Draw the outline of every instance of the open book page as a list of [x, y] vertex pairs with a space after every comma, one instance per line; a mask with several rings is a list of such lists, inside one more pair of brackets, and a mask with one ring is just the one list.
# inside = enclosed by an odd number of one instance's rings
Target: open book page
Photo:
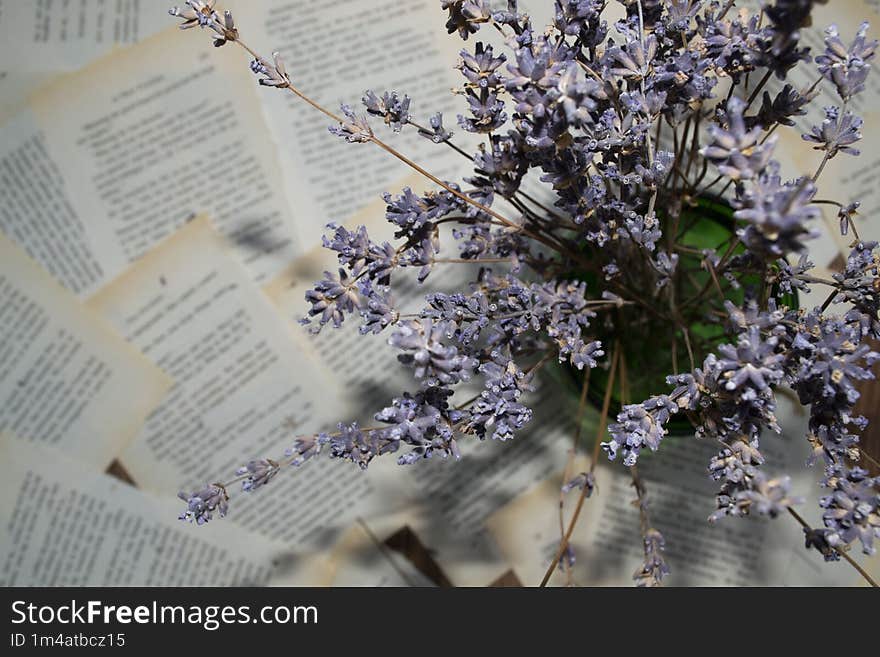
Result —
[[[672, 572], [663, 583], [676, 586], [817, 585], [861, 585], [859, 575], [845, 562], [825, 564], [819, 552], [805, 550], [801, 528], [787, 513], [777, 518], [725, 518], [709, 525], [717, 483], [710, 479], [705, 469], [714, 448], [689, 436], [667, 437], [656, 454], [643, 454], [638, 469], [646, 484], [650, 521], [666, 538], [665, 558]], [[595, 586], [630, 586], [643, 558], [638, 509], [632, 504], [636, 497], [628, 470], [618, 463], [603, 462], [596, 469], [596, 491], [586, 500], [571, 542], [577, 559], [571, 573], [572, 584]], [[488, 520], [488, 524], [501, 549], [524, 584], [537, 586], [558, 549], [561, 536], [558, 515], [561, 480], [559, 473], [528, 491]], [[805, 420], [790, 402], [781, 400], [783, 436], [767, 435], [762, 442], [768, 475], [792, 474], [794, 493], [808, 498], [799, 511], [814, 526], [821, 526], [821, 510], [816, 505], [819, 494], [816, 482], [820, 472], [804, 468], [809, 449], [804, 437]], [[566, 528], [579, 492], [574, 490], [566, 496]], [[569, 580], [558, 568], [549, 584], [562, 586]], [[880, 563], [853, 553], [866, 567], [876, 568]]]
[[24, 73], [17, 71], [0, 71], [0, 123], [22, 109], [26, 104], [28, 96], [45, 84], [53, 77], [51, 73], [37, 74]]
[[118, 480], [67, 458], [59, 452], [36, 446], [0, 433], [0, 518], [4, 531], [0, 546], [0, 584], [7, 586], [209, 586], [263, 585], [272, 577], [292, 583], [313, 585], [326, 582], [326, 573], [312, 563], [280, 550], [278, 546], [228, 522], [212, 522], [197, 528], [176, 519], [179, 505], [133, 488]]
[[[459, 460], [432, 459], [407, 466], [398, 466], [393, 455], [374, 460], [365, 474], [383, 502], [383, 511], [407, 510], [399, 522], [409, 524], [425, 544], [435, 551], [435, 559], [454, 583], [488, 584], [509, 568], [485, 530], [485, 519], [534, 483], [563, 468], [571, 434], [570, 417], [558, 410], [567, 400], [567, 395], [551, 395], [554, 383], [545, 382], [532, 395], [536, 412], [530, 426], [510, 442], [460, 440], [463, 457]], [[405, 391], [417, 390], [418, 384], [410, 370], [397, 361], [397, 352], [387, 345], [388, 333], [360, 335], [357, 318], [351, 318], [339, 329], [325, 327], [319, 334], [307, 336], [326, 370], [342, 384], [342, 394], [324, 421], [331, 426], [338, 421], [359, 421], [363, 426], [373, 424], [372, 416]], [[264, 290], [291, 324], [292, 331], [306, 336], [306, 330], [296, 323], [309, 309], [303, 294], [320, 278], [322, 270], [335, 268], [334, 255], [324, 248], [299, 259]], [[432, 291], [466, 290], [466, 281], [474, 279], [477, 270], [470, 265], [438, 264], [422, 286], [404, 271], [394, 282], [395, 299], [405, 313], [418, 312], [425, 304], [424, 297]], [[373, 204], [346, 223], [350, 226], [366, 224], [372, 233], [379, 230], [385, 204]], [[362, 516], [379, 533], [399, 528], [382, 521], [381, 532], [376, 517]], [[465, 396], [479, 393], [476, 388]]]
[[[432, 552], [435, 560], [452, 582], [457, 585], [487, 586], [510, 569], [511, 563], [487, 528], [487, 519], [536, 483], [564, 468], [572, 433], [557, 405], [539, 389], [529, 398], [535, 409], [535, 415], [527, 429], [520, 431], [512, 441], [478, 441], [475, 437], [461, 442], [461, 460], [425, 460], [410, 466], [397, 466], [391, 460], [384, 463], [386, 480], [407, 478], [415, 492], [406, 522]], [[548, 382], [543, 392], [547, 395], [553, 392]], [[387, 471], [396, 466], [396, 472]]]
[[569, 423], [576, 410], [568, 407], [566, 395], [555, 395], [562, 401], [549, 398], [555, 390], [551, 382], [544, 381], [544, 387], [536, 390], [530, 398], [536, 413], [527, 428], [519, 432], [513, 440], [504, 442], [471, 438], [459, 441], [462, 456], [459, 460], [432, 458], [406, 466], [397, 465], [394, 455], [374, 460], [366, 474], [386, 510], [406, 502], [402, 510], [390, 515], [370, 515], [363, 518], [378, 537], [385, 538], [407, 524], [431, 552], [433, 558], [454, 585], [487, 586], [510, 569], [511, 563], [487, 527], [487, 520], [513, 500], [539, 482], [564, 468], [574, 432]]
[[[39, 92], [32, 101], [32, 109], [50, 158], [64, 177], [64, 185], [74, 211], [82, 220], [90, 247], [88, 257], [99, 262], [105, 283], [196, 213], [210, 212], [220, 230], [237, 245], [237, 253], [256, 280], [276, 274], [298, 249], [293, 218], [287, 204], [273, 146], [256, 99], [256, 85], [239, 51], [214, 48], [205, 34], [185, 34], [174, 27], [134, 46], [126, 47]], [[41, 176], [27, 169], [28, 160], [19, 175]]]
[[[856, 228], [863, 239], [880, 239], [880, 223], [876, 219], [880, 206], [880, 138], [877, 128], [880, 124], [880, 76], [873, 65], [864, 90], [848, 102], [846, 109], [863, 119], [862, 139], [852, 146], [862, 151], [857, 157], [841, 152], [828, 161], [818, 181], [819, 197], [844, 203], [860, 201], [859, 215], [855, 217]], [[880, 14], [876, 3], [867, 3], [859, 0], [814, 5], [813, 25], [801, 31], [803, 45], [810, 46], [812, 58], [824, 52], [824, 29], [831, 24], [837, 25], [842, 41], [849, 46], [863, 20], [871, 22], [868, 39], [880, 38]], [[783, 152], [797, 167], [799, 173], [811, 176], [819, 169], [824, 152], [812, 149], [816, 144], [803, 140], [801, 134], [809, 133], [814, 126], [821, 126], [826, 106], [841, 107], [843, 103], [831, 81], [823, 80], [817, 88], [819, 95], [812, 101], [807, 116], [793, 117], [797, 127], [780, 129], [776, 153]], [[810, 88], [820, 77], [814, 62], [803, 62], [791, 72], [788, 83], [801, 90]], [[824, 204], [821, 208], [832, 236], [846, 253], [854, 235], [840, 236], [836, 207]], [[775, 79], [769, 86], [772, 93], [782, 87]]]
[[[350, 104], [359, 115], [367, 113], [359, 100], [368, 88], [380, 95], [387, 90], [409, 95], [413, 99], [410, 112], [416, 122], [427, 127], [429, 116], [442, 111], [445, 128], [455, 131], [455, 140], [469, 147], [476, 143], [474, 136], [457, 127], [456, 114], [465, 112], [466, 102], [450, 93], [450, 88], [461, 85], [461, 76], [453, 67], [464, 44], [458, 36], [447, 34], [442, 24], [443, 12], [439, 3], [431, 0], [355, 0], [343, 3], [318, 3], [307, 0], [239, 1], [230, 3], [245, 42], [266, 57], [279, 50], [297, 87], [337, 114], [340, 102]], [[318, 244], [323, 225], [330, 221], [342, 222], [384, 191], [395, 191], [388, 185], [410, 171], [403, 163], [371, 144], [349, 144], [327, 132], [331, 120], [289, 93], [264, 88], [262, 103], [285, 170], [285, 185], [298, 212], [302, 243]], [[376, 135], [442, 179], [459, 176], [470, 162], [446, 146], [417, 135], [411, 126], [396, 135], [377, 116], [369, 119]]]
[[108, 53], [118, 44], [133, 43], [167, 26], [169, 22], [165, 3], [154, 0], [78, 0], [74, 2], [60, 2], [56, 0], [0, 0], [0, 60], [8, 70], [32, 73], [71, 70], [82, 66], [95, 58]]
[[[341, 397], [335, 384], [318, 369], [268, 301], [231, 256], [228, 246], [203, 217], [189, 223], [89, 301], [90, 307], [110, 322], [148, 357], [174, 377], [176, 384], [164, 402], [149, 418], [140, 436], [120, 459], [139, 487], [164, 494], [230, 478], [236, 469], [254, 458], [280, 458], [284, 449], [293, 445], [294, 437], [330, 428], [320, 423], [324, 406]], [[369, 510], [369, 479], [353, 465], [320, 457], [298, 469], [287, 470], [274, 479], [267, 491], [235, 495], [228, 520], [294, 548], [330, 538], [331, 528]]]
[[11, 431], [23, 439], [55, 447], [94, 467], [103, 469], [137, 436], [148, 413], [159, 404], [171, 383], [163, 373], [117, 335], [111, 327], [89, 313], [71, 293], [64, 289], [16, 246], [0, 235], [0, 431]]
[[29, 111], [24, 110], [0, 126], [0, 231], [23, 248], [67, 289], [81, 296], [95, 289], [105, 278], [104, 264], [92, 245], [87, 223], [78, 213], [72, 201], [71, 191], [64, 175], [48, 150], [45, 137]]

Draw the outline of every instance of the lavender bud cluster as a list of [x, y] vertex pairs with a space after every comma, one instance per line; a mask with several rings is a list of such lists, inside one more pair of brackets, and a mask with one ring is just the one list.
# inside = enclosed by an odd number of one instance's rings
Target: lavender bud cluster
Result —
[[[820, 175], [830, 159], [859, 155], [862, 121], [850, 102], [864, 90], [877, 47], [864, 23], [848, 43], [834, 25], [827, 28], [821, 53], [812, 53], [802, 40], [814, 3], [809, 0], [767, 0], [759, 10], [711, 0], [625, 1], [623, 17], [610, 26], [601, 0], [555, 0], [552, 25], [536, 27], [514, 0], [440, 0], [447, 33], [465, 40], [456, 68], [461, 73], [459, 127], [482, 138], [474, 154], [460, 148], [436, 111], [420, 122], [415, 100], [400, 90], [366, 91], [362, 97], [366, 115], [345, 104], [339, 117], [307, 98], [277, 55], [272, 62], [255, 57], [251, 65], [261, 84], [293, 92], [333, 118], [332, 133], [351, 143], [373, 143], [425, 175], [434, 187], [384, 195], [394, 242], [373, 240], [366, 227], [329, 225], [323, 244], [339, 263], [306, 293], [306, 323], [313, 332], [355, 321], [363, 333], [383, 334], [413, 378], [413, 386], [374, 415], [378, 427], [364, 428], [347, 418], [335, 431], [300, 437], [282, 460], [253, 460], [236, 473], [247, 492], [264, 487], [286, 466], [300, 466], [322, 452], [366, 468], [373, 459], [392, 453], [406, 466], [435, 457], [458, 459], [463, 439], [514, 440], [532, 419], [530, 392], [543, 367], [555, 362], [571, 370], [614, 370], [618, 339], [630, 333], [670, 333], [673, 361], [665, 381], [637, 402], [622, 404], [602, 446], [609, 457], [633, 467], [646, 453], [662, 449], [674, 422], [689, 421], [696, 437], [719, 445], [707, 473], [720, 486], [708, 518], [782, 515], [801, 502], [786, 474], [768, 474], [760, 443], [779, 430], [776, 396], [781, 388], [791, 388], [809, 414], [808, 441], [828, 494], [821, 499], [823, 527], [808, 529], [805, 543], [832, 560], [857, 541], [868, 554], [880, 532], [880, 480], [864, 470], [859, 435], [868, 421], [854, 413], [860, 386], [880, 357], [866, 342], [880, 337], [880, 255], [877, 243], [859, 239], [855, 221], [858, 202], [836, 203], [842, 232], [856, 235], [844, 268], [830, 280], [813, 277], [808, 248], [823, 212]], [[824, 120], [801, 137], [817, 150], [816, 174], [787, 178], [775, 156], [780, 130], [795, 130], [819, 91], [797, 89], [789, 76], [796, 67], [813, 73], [841, 102], [824, 108]], [[458, 180], [440, 180], [405, 158], [372, 130], [371, 119], [397, 132], [408, 130], [462, 155], [468, 171]], [[440, 267], [471, 267], [470, 284], [426, 295], [420, 310], [398, 308], [393, 290], [410, 275], [421, 285]], [[193, 0], [171, 12], [187, 27], [209, 28], [218, 44], [242, 41], [229, 13], [220, 16], [213, 1]], [[729, 209], [726, 241], [713, 248], [688, 244], [689, 213], [699, 212], [704, 202]], [[183, 518], [202, 523], [227, 510], [226, 489], [215, 485], [185, 496], [188, 506]], [[635, 576], [640, 583], [657, 584], [668, 573], [660, 531], [644, 531], [645, 562]], [[814, 285], [827, 285], [831, 296], [820, 308], [801, 308], [792, 297]], [[503, 48], [478, 39], [482, 28], [503, 35]], [[593, 490], [594, 479], [587, 474], [568, 485]], [[782, 82], [774, 94], [764, 87], [774, 77]], [[481, 391], [465, 402], [467, 385]], [[692, 328], [710, 326], [715, 338]]]

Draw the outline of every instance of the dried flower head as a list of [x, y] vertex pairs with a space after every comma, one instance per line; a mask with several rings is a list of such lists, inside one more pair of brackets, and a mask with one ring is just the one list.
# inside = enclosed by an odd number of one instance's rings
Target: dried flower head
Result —
[[[322, 243], [339, 265], [305, 293], [312, 331], [341, 326], [352, 316], [362, 333], [384, 334], [413, 379], [411, 390], [393, 397], [366, 426], [348, 417], [332, 430], [299, 437], [283, 459], [251, 461], [236, 474], [247, 491], [264, 487], [286, 466], [300, 466], [323, 452], [365, 468], [376, 458], [395, 453], [399, 465], [459, 456], [462, 440], [513, 440], [533, 419], [533, 381], [556, 362], [571, 376], [598, 369], [592, 383], [617, 402], [603, 450], [632, 467], [646, 558], [634, 577], [639, 584], [657, 585], [669, 571], [663, 556], [665, 538], [651, 525], [635, 465], [647, 452], [661, 450], [672, 425], [690, 421], [696, 437], [719, 444], [708, 471], [720, 488], [706, 506], [711, 521], [730, 516], [785, 516], [799, 500], [788, 476], [764, 474], [774, 463], [761, 443], [780, 431], [776, 391], [790, 387], [807, 410], [810, 464], [820, 464], [824, 529], [807, 531], [806, 544], [832, 560], [857, 540], [870, 553], [879, 528], [877, 480], [852, 464], [862, 458], [859, 436], [868, 421], [855, 413], [860, 383], [871, 378], [880, 356], [866, 342], [880, 336], [880, 269], [877, 243], [860, 240], [853, 219], [859, 201], [838, 202], [821, 193], [823, 168], [840, 153], [857, 156], [862, 123], [849, 101], [864, 89], [877, 46], [863, 25], [848, 45], [832, 25], [825, 33], [824, 51], [811, 60], [803, 39], [814, 0], [772, 0], [756, 11], [704, 0], [625, 0], [611, 31], [604, 0], [554, 0], [552, 25], [538, 32], [514, 0], [494, 10], [487, 0], [441, 0], [447, 31], [466, 40], [488, 24], [503, 37], [497, 44], [482, 40], [460, 51], [460, 127], [481, 137], [472, 153], [454, 140], [438, 112], [420, 121], [408, 95], [368, 91], [361, 98], [366, 111], [397, 132], [411, 131], [463, 156], [469, 170], [447, 181], [431, 173], [430, 157], [418, 164], [376, 135], [367, 120], [346, 104], [337, 116], [295, 85], [277, 53], [270, 63], [243, 44], [231, 14], [220, 14], [213, 1], [194, 1], [172, 11], [184, 28], [206, 27], [218, 46], [234, 42], [248, 52], [261, 84], [290, 92], [333, 120], [329, 131], [348, 142], [372, 144], [425, 177], [426, 186], [384, 195], [393, 241], [374, 241], [366, 227], [330, 225]], [[842, 102], [802, 138], [818, 149], [815, 173], [789, 179], [773, 156], [778, 136], [810, 110], [817, 88], [801, 89], [789, 74], [795, 66], [815, 69], [813, 77], [833, 83]], [[817, 278], [808, 250], [823, 203], [837, 208], [842, 230], [856, 236], [843, 271]], [[185, 518], [201, 523], [226, 512], [226, 489], [214, 484], [187, 496]], [[424, 303], [399, 307], [398, 286], [462, 279], [434, 275], [452, 266], [467, 267], [468, 283], [424, 292]], [[819, 285], [829, 287], [827, 301], [816, 309], [798, 308], [797, 293]], [[633, 396], [631, 357], [658, 376]], [[577, 476], [563, 487], [595, 494], [591, 471]], [[562, 545], [547, 574], [571, 561], [568, 546]], [[692, 240], [711, 223], [712, 240]]]

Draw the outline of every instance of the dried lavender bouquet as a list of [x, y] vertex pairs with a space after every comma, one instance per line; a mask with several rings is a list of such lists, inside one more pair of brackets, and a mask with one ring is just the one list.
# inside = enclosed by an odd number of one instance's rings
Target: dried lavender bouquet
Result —
[[[820, 550], [827, 560], [846, 559], [868, 578], [848, 550], [856, 541], [870, 555], [880, 531], [880, 477], [870, 477], [858, 439], [868, 421], [853, 414], [858, 381], [873, 378], [871, 367], [880, 357], [865, 341], [880, 336], [880, 280], [877, 243], [860, 240], [853, 219], [858, 206], [819, 198], [817, 183], [829, 159], [858, 155], [861, 121], [847, 106], [863, 89], [877, 43], [866, 38], [867, 23], [847, 42], [828, 26], [823, 53], [812, 56], [798, 34], [810, 21], [812, 0], [774, 0], [751, 12], [727, 2], [691, 0], [620, 0], [625, 15], [610, 28], [603, 15], [609, 0], [554, 0], [554, 23], [541, 33], [511, 0], [504, 9], [491, 9], [488, 0], [441, 0], [448, 32], [465, 40], [485, 28], [501, 33], [509, 55], [479, 41], [461, 51], [459, 68], [468, 111], [457, 118], [460, 129], [486, 137], [473, 155], [455, 144], [439, 113], [422, 125], [412, 118], [410, 98], [395, 91], [365, 92], [365, 112], [394, 133], [409, 129], [464, 156], [473, 172], [458, 183], [439, 179], [376, 136], [368, 117], [343, 104], [338, 116], [300, 90], [277, 53], [270, 62], [244, 43], [229, 11], [220, 14], [213, 0], [192, 0], [172, 11], [185, 28], [206, 27], [217, 45], [236, 44], [249, 53], [260, 84], [294, 94], [333, 121], [329, 131], [351, 143], [373, 144], [423, 175], [440, 189], [384, 196], [397, 243], [375, 243], [364, 228], [331, 227], [323, 245], [338, 255], [338, 272], [329, 272], [306, 295], [313, 330], [359, 320], [361, 333], [386, 333], [401, 362], [411, 367], [417, 384], [375, 414], [376, 427], [340, 423], [336, 431], [298, 437], [283, 458], [253, 460], [226, 483], [211, 484], [182, 497], [188, 505], [181, 517], [201, 524], [228, 511], [228, 488], [240, 481], [245, 492], [262, 488], [287, 466], [300, 466], [322, 452], [366, 468], [373, 458], [392, 453], [403, 465], [434, 457], [459, 457], [458, 440], [468, 437], [510, 440], [530, 421], [529, 382], [547, 363], [564, 363], [580, 386], [582, 414], [592, 375], [602, 412], [592, 463], [601, 449], [631, 469], [640, 503], [646, 562], [634, 575], [638, 584], [657, 585], [667, 573], [661, 533], [651, 526], [636, 465], [642, 449], [658, 450], [675, 422], [687, 421], [697, 438], [718, 443], [707, 470], [720, 485], [710, 522], [728, 516], [789, 514], [804, 526], [807, 548]], [[765, 475], [759, 441], [766, 428], [778, 432], [775, 396], [782, 387], [791, 388], [809, 412], [808, 440], [821, 473], [824, 528], [812, 528], [794, 511], [789, 477]], [[785, 181], [773, 156], [779, 129], [793, 130], [824, 80], [835, 89], [840, 101], [804, 138], [818, 151], [815, 175]], [[469, 288], [429, 294], [421, 312], [405, 315], [395, 306], [392, 281], [409, 268], [424, 282], [436, 267], [481, 264]], [[838, 207], [841, 232], [854, 236], [845, 270], [825, 280], [812, 274], [806, 243], [815, 236], [821, 203]], [[564, 490], [581, 488], [577, 506], [543, 582], [567, 556], [569, 538], [594, 482], [592, 469], [571, 479]], [[796, 294], [821, 284], [829, 293], [820, 308], [800, 309]], [[532, 169], [555, 199], [551, 207], [521, 188]], [[814, 69], [815, 84], [800, 91], [784, 81], [796, 65]], [[439, 258], [441, 225], [450, 223], [459, 258]], [[451, 399], [465, 381], [482, 385], [482, 393], [461, 404]], [[619, 411], [604, 443], [606, 419], [617, 401]], [[782, 81], [771, 95], [767, 85], [774, 78]]]

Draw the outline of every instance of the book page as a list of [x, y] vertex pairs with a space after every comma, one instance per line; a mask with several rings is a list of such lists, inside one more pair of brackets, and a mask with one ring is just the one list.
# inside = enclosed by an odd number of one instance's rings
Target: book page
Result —
[[[818, 181], [818, 198], [834, 200], [844, 204], [860, 200], [859, 215], [855, 217], [856, 228], [863, 239], [880, 240], [880, 223], [876, 218], [880, 209], [880, 138], [880, 112], [877, 105], [880, 100], [880, 76], [873, 63], [864, 90], [848, 102], [846, 109], [864, 120], [861, 130], [862, 139], [852, 146], [862, 152], [858, 157], [840, 152], [827, 163]], [[809, 133], [813, 127], [820, 127], [825, 116], [824, 108], [829, 106], [842, 107], [843, 103], [831, 81], [823, 80], [817, 88], [818, 96], [810, 103], [806, 116], [792, 117], [795, 127], [782, 127], [775, 133], [780, 136], [775, 152], [782, 153], [793, 163], [799, 174], [813, 176], [823, 159], [823, 151], [813, 149], [814, 143], [803, 140], [800, 135]], [[813, 9], [813, 25], [801, 31], [802, 44], [810, 47], [812, 58], [824, 52], [824, 29], [833, 23], [838, 27], [840, 38], [849, 47], [862, 21], [870, 21], [867, 39], [880, 39], [880, 15], [877, 3], [850, 0], [846, 2], [816, 4]], [[801, 62], [790, 74], [787, 82], [800, 91], [810, 88], [820, 77], [815, 62]], [[844, 253], [848, 253], [848, 246], [854, 237], [851, 232], [846, 236], [840, 236], [837, 208], [829, 205], [820, 205], [830, 234]], [[782, 87], [782, 83], [774, 79], [768, 86], [772, 96]], [[811, 250], [815, 240], [809, 243]]]
[[[173, 377], [176, 383], [163, 404], [149, 418], [140, 436], [120, 459], [139, 487], [164, 495], [232, 477], [235, 470], [254, 458], [279, 458], [284, 449], [293, 445], [294, 437], [333, 428], [320, 422], [341, 396], [335, 383], [325, 376], [260, 291], [231, 257], [229, 248], [205, 218], [193, 220], [90, 300], [89, 307], [112, 323], [149, 358]], [[228, 520], [293, 548], [331, 539], [331, 528], [351, 522], [351, 514], [368, 512], [371, 498], [368, 478], [356, 466], [322, 457], [279, 474], [265, 490], [234, 496]]]
[[22, 111], [0, 127], [0, 231], [24, 249], [65, 287], [76, 294], [83, 296], [96, 289], [105, 278], [105, 270], [100, 257], [93, 247], [87, 225], [74, 206], [71, 193], [64, 174], [49, 152], [45, 137], [29, 111]]
[[169, 378], [117, 335], [111, 327], [89, 313], [71, 293], [65, 290], [15, 245], [0, 235], [0, 431], [13, 432], [23, 439], [55, 447], [92, 466], [103, 469], [137, 436], [148, 413], [159, 404], [170, 385]]
[[[316, 3], [309, 0], [228, 1], [245, 42], [265, 57], [279, 50], [297, 87], [335, 113], [343, 101], [364, 115], [361, 97], [368, 88], [380, 95], [387, 90], [409, 95], [412, 100], [410, 110], [414, 120], [427, 127], [429, 116], [442, 111], [445, 128], [455, 133], [454, 140], [469, 152], [478, 139], [458, 127], [456, 116], [466, 110], [466, 101], [449, 93], [452, 87], [461, 86], [463, 78], [454, 68], [460, 50], [466, 46], [457, 35], [448, 35], [444, 27], [445, 13], [434, 0], [353, 0], [343, 3]], [[284, 167], [286, 188], [302, 219], [299, 225], [302, 244], [319, 245], [323, 226], [330, 221], [342, 222], [386, 191], [397, 191], [388, 185], [412, 170], [390, 155], [371, 144], [349, 144], [326, 132], [332, 121], [288, 92], [261, 89], [261, 101]], [[456, 179], [473, 165], [444, 144], [435, 144], [408, 127], [396, 135], [377, 116], [369, 119], [376, 135], [440, 178]]]
[[[460, 442], [462, 456], [460, 460], [424, 460], [406, 468], [387, 462], [385, 470], [395, 467], [397, 471], [386, 474], [386, 479], [404, 479], [414, 492], [406, 522], [432, 552], [437, 563], [453, 583], [460, 586], [487, 586], [511, 568], [511, 562], [487, 527], [487, 521], [493, 514], [546, 477], [564, 468], [573, 433], [549, 395], [542, 398], [540, 389], [530, 399], [536, 412], [530, 424], [511, 441], [504, 442], [471, 438]], [[555, 391], [544, 390], [545, 395]]]
[[256, 84], [241, 53], [228, 48], [214, 48], [205, 34], [184, 33], [171, 25], [162, 34], [121, 50], [39, 92], [33, 99], [32, 110], [52, 160], [62, 173], [71, 204], [84, 224], [93, 259], [99, 262], [105, 283], [187, 220], [204, 211], [212, 214], [219, 229], [237, 245], [237, 254], [256, 280], [275, 275], [298, 250], [293, 217], [289, 209], [273, 147], [256, 98]]
[[[487, 585], [510, 568], [484, 527], [486, 518], [538, 481], [563, 468], [572, 435], [572, 414], [559, 411], [569, 402], [568, 395], [553, 394], [555, 382], [541, 380], [544, 385], [530, 395], [536, 414], [529, 426], [511, 442], [464, 440], [459, 443], [463, 455], [460, 460], [431, 459], [408, 466], [398, 466], [394, 455], [373, 460], [366, 474], [388, 513], [393, 506], [403, 514], [392, 521], [364, 515], [365, 521], [379, 533], [390, 533], [407, 523], [434, 552], [435, 559], [454, 584]], [[322, 270], [335, 268], [333, 252], [321, 248], [294, 262], [288, 269], [263, 288], [290, 324], [291, 331], [307, 338], [326, 371], [342, 384], [342, 394], [324, 420], [331, 427], [336, 421], [371, 423], [373, 415], [403, 393], [419, 387], [410, 370], [397, 361], [397, 351], [387, 345], [388, 333], [360, 335], [357, 318], [351, 318], [339, 330], [328, 326], [317, 335], [311, 335], [297, 321], [308, 312], [304, 292], [320, 279]], [[466, 289], [466, 283], [477, 275], [477, 265], [438, 264], [426, 282], [419, 286], [413, 272], [400, 272], [393, 286], [395, 298], [403, 313], [418, 312], [425, 304], [424, 296], [432, 292]], [[385, 203], [373, 203], [346, 223], [350, 227], [365, 224], [372, 234], [381, 234]], [[418, 179], [409, 178], [403, 183], [421, 190]], [[468, 389], [466, 397], [480, 392]]]
[[0, 0], [0, 59], [9, 70], [32, 73], [36, 72], [74, 70], [99, 56], [109, 53], [116, 45], [135, 42], [167, 26], [168, 20], [165, 3], [154, 0], [79, 0], [72, 2], [53, 0]]
[[53, 77], [51, 73], [29, 74], [18, 72], [0, 71], [0, 122], [5, 121], [7, 117], [12, 116], [26, 105], [28, 96], [35, 91], [42, 85], [47, 83]]
[[[714, 447], [688, 436], [667, 437], [657, 454], [645, 453], [639, 461], [639, 470], [647, 488], [648, 510], [651, 523], [666, 539], [665, 558], [671, 571], [663, 583], [674, 586], [720, 586], [861, 585], [860, 576], [845, 562], [825, 563], [818, 551], [805, 549], [802, 529], [787, 513], [776, 518], [724, 518], [713, 524], [707, 523], [719, 483], [712, 481], [705, 470]], [[628, 470], [618, 463], [601, 462], [596, 470], [596, 491], [586, 500], [571, 540], [576, 559], [570, 582], [579, 586], [633, 586], [633, 574], [644, 561], [638, 509], [633, 503], [636, 497]], [[559, 472], [530, 490], [488, 519], [490, 530], [521, 580], [528, 586], [538, 586], [558, 549], [561, 536], [558, 515], [561, 480]], [[810, 449], [804, 437], [805, 420], [788, 401], [784, 401], [783, 436], [767, 435], [761, 443], [768, 463], [763, 467], [770, 475], [791, 474], [793, 493], [808, 498], [797, 510], [814, 526], [821, 526], [821, 509], [816, 505], [820, 492], [816, 482], [820, 472], [803, 467]], [[566, 496], [566, 528], [579, 493], [576, 489]], [[880, 560], [853, 555], [869, 569], [880, 567]], [[549, 585], [567, 584], [566, 576], [557, 568]]]
[[179, 507], [170, 500], [151, 496], [97, 470], [91, 470], [55, 451], [32, 445], [0, 433], [0, 521], [5, 529], [0, 543], [0, 585], [10, 586], [253, 586], [266, 584], [270, 577], [292, 584], [316, 585], [326, 579], [326, 574], [307, 560], [294, 555], [229, 523], [215, 522], [196, 528], [175, 518]]

